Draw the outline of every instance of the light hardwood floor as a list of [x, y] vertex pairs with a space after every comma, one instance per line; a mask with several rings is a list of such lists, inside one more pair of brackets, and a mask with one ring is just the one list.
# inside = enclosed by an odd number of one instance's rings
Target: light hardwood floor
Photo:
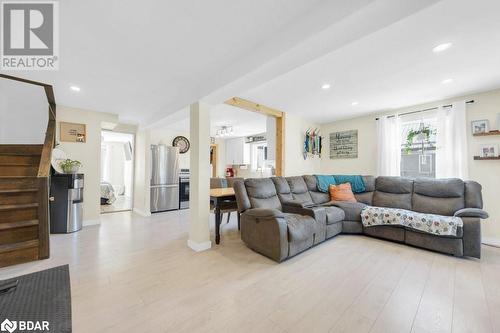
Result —
[[129, 212], [102, 215], [102, 225], [84, 228], [80, 233], [66, 235], [51, 235], [51, 259], [0, 269], [0, 278], [6, 278], [64, 264], [70, 264], [71, 277], [74, 332], [385, 332], [500, 332], [500, 249], [483, 246], [483, 260], [462, 259], [362, 236], [338, 236], [281, 264], [277, 264], [245, 247], [239, 238], [235, 219], [223, 227], [221, 244], [206, 252], [195, 253], [186, 246], [189, 211], [177, 211], [144, 218]]

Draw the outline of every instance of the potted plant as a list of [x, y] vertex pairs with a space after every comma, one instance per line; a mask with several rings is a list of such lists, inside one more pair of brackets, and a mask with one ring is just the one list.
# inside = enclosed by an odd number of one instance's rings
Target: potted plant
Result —
[[77, 173], [79, 169], [82, 165], [80, 161], [76, 160], [66, 159], [59, 162], [59, 164], [64, 173]]
[[417, 130], [410, 130], [407, 135], [405, 147], [405, 153], [409, 155], [411, 151], [413, 146], [414, 140], [416, 139], [422, 143], [422, 150], [423, 148], [424, 143], [430, 144], [428, 145], [432, 146], [432, 142], [431, 144], [430, 139], [431, 134], [435, 134], [435, 130], [432, 129], [428, 126], [421, 124], [420, 128]]

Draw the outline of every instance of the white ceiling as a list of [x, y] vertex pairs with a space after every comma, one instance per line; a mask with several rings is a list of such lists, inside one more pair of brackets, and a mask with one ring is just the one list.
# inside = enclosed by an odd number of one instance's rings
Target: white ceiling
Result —
[[[411, 16], [276, 78], [256, 88], [240, 94], [245, 98], [289, 112], [302, 115], [314, 121], [322, 123], [344, 118], [349, 118], [381, 110], [403, 107], [489, 89], [500, 88], [500, 0], [447, 0], [442, 1]], [[438, 54], [432, 52], [433, 46], [449, 41], [454, 45], [448, 50]], [[331, 83], [331, 88], [325, 91], [320, 88], [323, 83]], [[453, 78], [453, 83], [442, 84], [443, 79]], [[352, 102], [359, 102], [355, 107]]]
[[[145, 125], [186, 122], [185, 106], [197, 100], [218, 104], [231, 96], [240, 96], [321, 122], [356, 116], [370, 112], [411, 105], [500, 86], [500, 43], [499, 1], [495, 0], [334, 0], [255, 0], [249, 1], [219, 0], [199, 2], [180, 0], [159, 1], [99, 0], [75, 1], [60, 1], [61, 25], [60, 37], [61, 55], [60, 71], [54, 72], [15, 72], [9, 73], [54, 84], [58, 104], [119, 114], [121, 120]], [[454, 44], [450, 50], [438, 55], [431, 53], [432, 46], [449, 41]], [[319, 88], [325, 82], [332, 83], [332, 88], [326, 92]], [[454, 82], [445, 86], [439, 83], [446, 78], [453, 78]], [[78, 85], [82, 90], [77, 94], [68, 88], [72, 85]], [[356, 107], [351, 106], [352, 101], [360, 102]]]
[[[224, 136], [223, 139], [260, 134], [266, 132], [266, 123], [267, 117], [263, 115], [224, 104], [220, 104], [210, 108], [210, 133], [214, 138], [216, 135], [216, 131], [223, 126], [229, 126], [233, 127], [234, 133], [233, 135]], [[167, 129], [182, 133], [189, 132], [190, 128], [189, 119], [189, 113], [187, 109], [183, 109], [173, 116], [169, 118], [169, 121], [165, 121], [155, 126], [160, 128]]]
[[[137, 1], [125, 0], [66, 0], [60, 2], [60, 70], [39, 72], [10, 72], [13, 74], [54, 84], [58, 104], [106, 112], [118, 113], [122, 120], [150, 124], [180, 109], [263, 64], [303, 40], [373, 1], [369, 0], [250, 0], [223, 0], [201, 1], [171, 0], [166, 1], [150, 0]], [[82, 90], [78, 93], [70, 91], [70, 85], [79, 86]]]

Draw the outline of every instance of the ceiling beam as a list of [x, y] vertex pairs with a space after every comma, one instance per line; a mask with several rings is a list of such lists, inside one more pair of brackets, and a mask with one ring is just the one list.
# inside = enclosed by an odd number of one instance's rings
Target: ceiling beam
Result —
[[234, 97], [224, 102], [226, 104], [241, 108], [247, 110], [259, 113], [268, 116], [273, 116], [277, 118], [283, 117], [283, 112], [254, 102], [237, 97]]

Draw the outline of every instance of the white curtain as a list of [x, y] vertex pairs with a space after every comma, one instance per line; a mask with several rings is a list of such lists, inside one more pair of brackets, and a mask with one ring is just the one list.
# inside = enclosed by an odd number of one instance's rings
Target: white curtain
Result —
[[389, 117], [388, 116], [380, 117], [377, 123], [377, 145], [378, 149], [377, 170], [379, 176], [400, 176], [401, 156], [401, 121], [398, 115]]
[[466, 102], [462, 101], [453, 104], [452, 107], [442, 108], [438, 108], [438, 117], [436, 143], [436, 178], [455, 178], [468, 179], [467, 150], [467, 136], [466, 113]]

